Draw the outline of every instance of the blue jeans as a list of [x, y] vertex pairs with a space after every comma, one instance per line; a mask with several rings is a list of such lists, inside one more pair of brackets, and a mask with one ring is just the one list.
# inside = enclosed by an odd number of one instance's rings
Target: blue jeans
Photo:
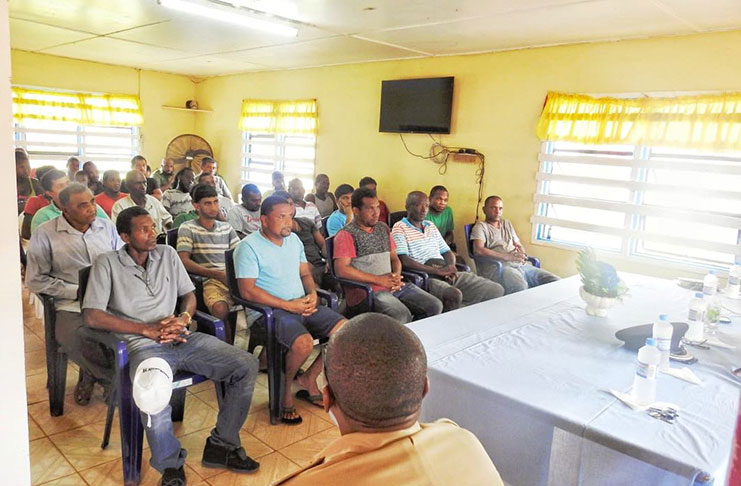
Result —
[[412, 284], [408, 284], [400, 291], [395, 293], [385, 292], [374, 292], [374, 311], [385, 314], [399, 321], [403, 324], [411, 322], [414, 316], [419, 319], [440, 314], [443, 309], [443, 304], [439, 299], [425, 291]]
[[[130, 373], [132, 381], [137, 367], [145, 358], [160, 357], [167, 361], [174, 373], [181, 371], [192, 372], [225, 384], [225, 395], [220, 407], [215, 428], [211, 432], [211, 439], [214, 444], [231, 448], [240, 448], [239, 431], [247, 416], [250, 406], [258, 370], [258, 361], [253, 355], [226, 343], [211, 335], [196, 332], [187, 337], [187, 342], [176, 344], [161, 344], [144, 337], [133, 339], [127, 343], [130, 365]], [[147, 415], [141, 414], [152, 456], [150, 462], [153, 468], [161, 472], [168, 468], [179, 468], [184, 464], [186, 455], [174, 433], [171, 418], [171, 408], [169, 404], [162, 412], [151, 416], [151, 427], [147, 427]]]
[[559, 280], [559, 277], [547, 271], [536, 267], [528, 263], [517, 266], [503, 265], [502, 273], [499, 281], [505, 290], [506, 294], [510, 294], [541, 285]]

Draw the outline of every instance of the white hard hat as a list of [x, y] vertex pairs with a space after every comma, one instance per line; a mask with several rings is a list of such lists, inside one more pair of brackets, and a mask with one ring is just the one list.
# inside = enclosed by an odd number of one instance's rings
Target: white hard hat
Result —
[[134, 377], [133, 386], [133, 398], [140, 411], [148, 415], [148, 421], [147, 426], [151, 428], [151, 415], [156, 415], [166, 408], [169, 403], [172, 393], [172, 381], [173, 375], [171, 367], [164, 359], [157, 357], [153, 357], [143, 360], [138, 366]]

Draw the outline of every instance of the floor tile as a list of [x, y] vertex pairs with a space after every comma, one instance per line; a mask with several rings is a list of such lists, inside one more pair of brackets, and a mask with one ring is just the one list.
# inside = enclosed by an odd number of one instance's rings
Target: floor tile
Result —
[[214, 385], [212, 381], [208, 380], [194, 385], [187, 388], [188, 391], [194, 394], [204, 391], [209, 389], [214, 390]]
[[267, 373], [259, 373], [256, 382], [257, 385], [262, 386], [266, 388], [268, 388], [268, 377]]
[[44, 349], [40, 349], [42, 350], [33, 351], [25, 353], [25, 358], [26, 376], [36, 375], [41, 373], [46, 374], [46, 354]]
[[207, 404], [192, 394], [186, 395], [184, 421], [173, 424], [175, 435], [178, 437], [194, 432], [205, 429], [210, 429], [215, 426], [218, 413], [217, 410]]
[[63, 454], [66, 459], [72, 464], [77, 471], [82, 471], [120, 458], [121, 453], [119, 428], [116, 426], [112, 427], [110, 442], [105, 450], [100, 447], [103, 435], [104, 424], [101, 422], [96, 423], [50, 436], [49, 438]]
[[299, 441], [334, 426], [331, 423], [323, 419], [306, 409], [301, 405], [297, 404], [297, 410], [304, 420], [300, 425], [270, 425], [269, 410], [265, 409], [249, 415], [243, 429], [250, 433], [272, 448], [277, 450]]
[[[27, 401], [28, 405], [49, 399], [48, 391], [46, 386], [47, 382], [47, 372], [41, 373], [26, 377], [26, 385]], [[78, 380], [78, 371], [74, 368], [68, 365], [65, 393], [69, 394], [73, 393], [76, 384]]]
[[[269, 403], [269, 393], [267, 389], [261, 386], [256, 385], [254, 389], [249, 413], [253, 413], [259, 410], [268, 408]], [[196, 393], [195, 396], [202, 400], [212, 407], [218, 410], [218, 403], [215, 390], [212, 388]]]
[[42, 438], [30, 442], [30, 454], [31, 474], [32, 484], [37, 485], [46, 482], [64, 477], [75, 473], [74, 469], [62, 454], [48, 438]]
[[337, 427], [333, 427], [290, 445], [280, 450], [280, 453], [301, 466], [307, 466], [315, 456], [327, 447], [332, 442], [341, 436]]
[[38, 336], [29, 329], [24, 326], [24, 352], [28, 353], [29, 352], [37, 351], [45, 349], [45, 344], [42, 338]]
[[74, 474], [69, 476], [68, 476], [47, 482], [39, 486], [88, 486], [88, 483], [78, 474]]
[[[122, 461], [120, 458], [113, 461], [107, 462], [81, 472], [82, 477], [92, 486], [119, 486], [123, 484], [123, 476]], [[158, 486], [161, 477], [161, 473], [151, 467], [148, 462], [149, 456], [145, 454], [142, 466], [139, 486]], [[202, 478], [194, 471], [186, 466], [185, 474], [189, 484], [202, 484]]]
[[207, 481], [213, 486], [264, 486], [268, 485], [272, 482], [283, 477], [299, 468], [296, 464], [277, 452], [274, 452], [260, 459], [260, 468], [255, 474], [238, 474], [230, 472], [226, 472], [210, 478]]
[[33, 419], [29, 414], [28, 418], [29, 440], [34, 440], [39, 438], [46, 437], [43, 431]]
[[89, 404], [85, 406], [76, 405], [72, 394], [65, 396], [64, 414], [57, 417], [52, 417], [49, 412], [49, 402], [45, 401], [33, 404], [28, 407], [29, 413], [41, 428], [47, 435], [51, 435], [94, 423], [105, 420], [107, 408], [107, 404], [98, 397], [93, 398]]
[[33, 315], [33, 311], [29, 314], [24, 313], [24, 325], [35, 334], [40, 337], [44, 336], [45, 332], [43, 320], [38, 318], [32, 317], [28, 317]]

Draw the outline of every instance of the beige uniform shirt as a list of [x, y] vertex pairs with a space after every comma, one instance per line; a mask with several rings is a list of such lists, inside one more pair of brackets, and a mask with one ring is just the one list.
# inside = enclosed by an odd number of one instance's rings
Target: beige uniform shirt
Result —
[[429, 486], [453, 485], [460, 486], [503, 486], [502, 480], [483, 447], [473, 434], [448, 420], [443, 419], [431, 424], [415, 424], [409, 428], [391, 432], [369, 433], [351, 433], [338, 438], [313, 459], [310, 465], [274, 483], [273, 486], [375, 486], [384, 485]]

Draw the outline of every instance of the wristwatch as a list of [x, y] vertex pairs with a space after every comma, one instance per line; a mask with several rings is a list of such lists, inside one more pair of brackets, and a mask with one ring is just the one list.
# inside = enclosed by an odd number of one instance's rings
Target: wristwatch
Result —
[[186, 311], [184, 311], [180, 313], [178, 317], [179, 318], [183, 317], [184, 315], [187, 316], [187, 320], [188, 318], [186, 325], [189, 325], [192, 321], [192, 316]]

